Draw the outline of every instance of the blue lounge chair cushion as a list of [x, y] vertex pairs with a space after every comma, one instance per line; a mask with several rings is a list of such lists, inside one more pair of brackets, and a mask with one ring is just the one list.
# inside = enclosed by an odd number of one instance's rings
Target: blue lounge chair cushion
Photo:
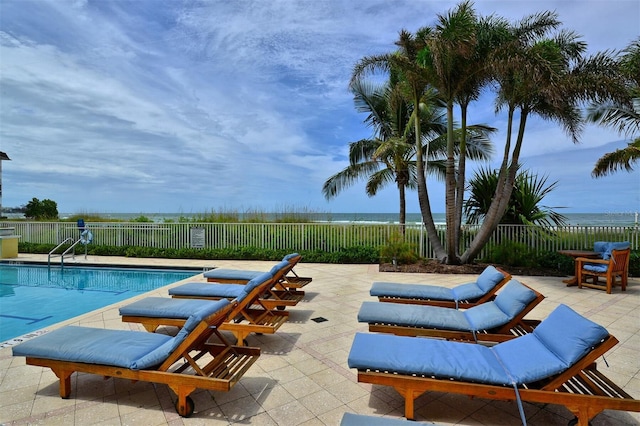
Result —
[[426, 284], [408, 284], [389, 282], [373, 282], [372, 286], [370, 290], [370, 295], [375, 297], [384, 296], [394, 296], [410, 298], [439, 300], [455, 300], [451, 289], [445, 287]]
[[157, 297], [147, 297], [120, 308], [119, 312], [121, 316], [135, 316], [159, 318], [165, 318], [186, 319], [201, 309], [209, 306], [216, 301], [197, 299], [181, 299]]
[[501, 281], [504, 279], [504, 275], [493, 266], [489, 264], [475, 282], [468, 283], [459, 285], [453, 288], [426, 284], [406, 284], [387, 282], [374, 282], [370, 290], [370, 295], [375, 297], [388, 296], [433, 300], [456, 301], [472, 300], [480, 298], [496, 286]]
[[494, 349], [497, 355], [515, 382], [519, 384], [533, 382], [561, 372], [565, 370], [572, 365], [608, 336], [606, 329], [581, 316], [565, 305], [560, 305], [530, 334], [496, 345]]
[[284, 268], [289, 267], [289, 262], [286, 260], [282, 260], [282, 261], [272, 267], [270, 271], [271, 275], [275, 276], [278, 272], [279, 271]]
[[530, 383], [564, 371], [602, 341], [608, 334], [604, 328], [581, 316], [565, 305], [560, 305], [532, 333], [498, 344], [491, 348], [476, 344], [378, 334], [356, 334], [348, 359], [348, 367], [366, 370], [373, 370], [430, 376], [501, 385]]
[[244, 286], [244, 290], [246, 296], [257, 287], [269, 280], [273, 278], [272, 272], [264, 272], [252, 279]]
[[453, 300], [458, 301], [474, 300], [484, 296], [487, 292], [477, 285], [474, 281], [473, 283], [468, 283], [456, 286], [451, 290], [452, 292]]
[[506, 314], [493, 302], [487, 302], [470, 308], [463, 312], [468, 325], [466, 329], [461, 329], [468, 331], [490, 330], [501, 326], [509, 322], [512, 318]]
[[490, 265], [485, 268], [476, 281], [476, 283], [485, 294], [494, 288], [498, 283], [504, 279], [504, 275], [494, 267]]
[[208, 283], [191, 282], [169, 289], [168, 294], [174, 296], [208, 297], [230, 298], [230, 299], [243, 297], [245, 290], [245, 284], [234, 284]]
[[222, 299], [220, 300], [212, 301], [208, 304], [203, 304], [201, 308], [190, 315], [187, 320], [182, 329], [190, 332], [202, 321], [211, 315], [219, 311], [231, 303], [226, 299]]
[[[205, 278], [214, 280], [217, 279], [248, 281], [264, 273], [261, 271], [254, 271], [220, 268], [222, 269], [215, 269], [204, 272], [203, 275]], [[289, 266], [290, 259], [300, 255], [296, 253], [292, 253], [287, 255], [278, 263], [271, 268], [270, 272], [273, 276], [281, 269]]]
[[214, 269], [204, 272], [203, 275], [205, 278], [214, 280], [217, 279], [233, 280], [246, 281], [250, 280], [258, 276], [264, 272], [258, 271], [252, 271], [232, 269]]
[[499, 384], [510, 384], [510, 379], [491, 349], [482, 345], [441, 340], [371, 333], [356, 333], [348, 359], [349, 368], [366, 369], [387, 372], [395, 372], [403, 374], [418, 374], [443, 378], [453, 378], [475, 382]]
[[536, 294], [529, 288], [520, 283], [519, 281], [512, 279], [499, 292], [494, 301], [498, 308], [507, 315], [510, 320], [523, 311], [524, 308], [536, 298]]
[[341, 420], [340, 426], [407, 426], [413, 424], [423, 424], [414, 422], [410, 423], [406, 420], [387, 417], [380, 417], [348, 413], [345, 412]]
[[[186, 335], [186, 331], [174, 337], [161, 334], [124, 330], [114, 330], [72, 326], [67, 326], [30, 340], [13, 347], [13, 356], [24, 356], [57, 360], [115, 366], [132, 369], [144, 369], [156, 365], [168, 356], [171, 348], [177, 347]], [[152, 354], [156, 355], [152, 358], [148, 356]]]
[[193, 329], [203, 320], [228, 305], [230, 301], [224, 300], [210, 302], [189, 316], [183, 328], [173, 337], [162, 334], [123, 330], [114, 330], [73, 326], [67, 326], [25, 342], [13, 348], [13, 356], [25, 356], [66, 361], [115, 366], [136, 370], [150, 368], [161, 364], [184, 340]]
[[285, 255], [282, 260], [289, 262], [291, 259], [301, 256], [297, 253], [291, 253], [286, 255]]
[[411, 327], [434, 328], [438, 329], [468, 331], [490, 330], [506, 324], [523, 310], [536, 297], [533, 291], [517, 281], [512, 280], [501, 290], [495, 301], [484, 303], [462, 311], [432, 306], [388, 303], [382, 302], [363, 302], [358, 314], [358, 321], [368, 323], [380, 323]]
[[425, 305], [402, 304], [381, 302], [365, 301], [362, 304], [357, 317], [359, 322], [370, 323], [381, 323], [412, 327], [434, 328], [452, 330], [469, 330], [470, 325], [466, 317], [464, 312], [458, 310]]
[[533, 335], [537, 337], [544, 345], [564, 362], [568, 365], [573, 364], [605, 339], [608, 335], [607, 329], [585, 318], [574, 311], [566, 305], [559, 305], [539, 326], [534, 329]]

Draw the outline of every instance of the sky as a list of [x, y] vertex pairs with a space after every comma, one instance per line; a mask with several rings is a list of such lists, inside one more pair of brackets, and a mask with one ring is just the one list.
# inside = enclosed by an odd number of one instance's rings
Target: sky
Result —
[[[348, 85], [354, 65], [365, 56], [393, 52], [399, 31], [434, 25], [438, 14], [444, 14], [458, 2], [437, 0], [237, 0], [181, 1], [137, 0], [1, 0], [0, 5], [0, 149], [12, 159], [2, 162], [2, 207], [24, 206], [33, 198], [54, 200], [60, 213], [198, 213], [220, 211], [375, 212], [398, 212], [398, 191], [391, 186], [370, 199], [360, 182], [329, 201], [322, 194], [322, 183], [348, 165], [348, 143], [373, 136], [363, 122], [365, 115], [356, 111]], [[542, 201], [545, 206], [563, 208], [562, 213], [581, 212], [623, 213], [640, 211], [640, 170], [594, 179], [590, 173], [598, 157], [627, 145], [623, 134], [589, 124], [575, 145], [556, 123], [529, 119], [521, 159], [527, 169], [558, 183], [557, 188]], [[611, 49], [622, 50], [640, 35], [640, 2], [636, 0], [477, 0], [474, 4], [479, 16], [495, 14], [516, 22], [530, 14], [547, 10], [556, 11], [565, 28], [577, 32], [588, 45], [588, 54]], [[470, 163], [468, 178], [476, 168], [497, 165], [504, 146], [506, 113], [495, 113], [493, 94], [488, 93], [470, 107], [469, 122], [492, 125], [500, 131], [491, 137], [496, 151], [491, 163]], [[444, 212], [444, 184], [429, 177], [428, 184], [433, 213]], [[419, 212], [416, 192], [408, 193], [407, 212]]]

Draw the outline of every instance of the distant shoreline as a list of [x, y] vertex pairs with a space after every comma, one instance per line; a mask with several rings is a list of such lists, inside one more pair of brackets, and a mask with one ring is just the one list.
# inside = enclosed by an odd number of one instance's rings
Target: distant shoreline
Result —
[[[567, 224], [571, 226], [631, 226], [638, 225], [640, 212], [630, 212], [592, 213], [562, 213], [568, 219]], [[299, 213], [298, 215], [307, 219], [312, 222], [329, 223], [387, 223], [391, 224], [398, 223], [398, 213]], [[157, 223], [166, 222], [178, 222], [180, 219], [206, 217], [208, 213], [87, 213], [88, 216], [99, 216], [104, 218], [124, 221], [133, 220], [142, 216], [147, 218]], [[421, 224], [421, 215], [417, 213], [408, 213], [406, 217], [406, 224]], [[436, 224], [445, 224], [445, 213], [437, 213], [433, 215]], [[282, 213], [265, 213], [264, 216], [267, 221], [275, 221], [278, 217], [282, 217]], [[77, 217], [79, 213], [61, 213], [59, 218]], [[21, 214], [4, 214], [9, 218], [22, 218]], [[242, 217], [241, 212], [237, 216]]]

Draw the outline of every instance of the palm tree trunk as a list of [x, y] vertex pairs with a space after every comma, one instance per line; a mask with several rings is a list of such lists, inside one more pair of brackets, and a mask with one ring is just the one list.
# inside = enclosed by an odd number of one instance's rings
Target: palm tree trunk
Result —
[[456, 185], [454, 155], [453, 115], [453, 101], [447, 101], [447, 149], [446, 172], [446, 189], [445, 196], [446, 210], [445, 214], [446, 218], [446, 230], [447, 252], [446, 263], [451, 265], [459, 263], [457, 242], [456, 237], [458, 233], [456, 230], [456, 211], [455, 207], [456, 195], [455, 197]]
[[[419, 205], [423, 223], [427, 232], [428, 241], [433, 251], [436, 258], [442, 261], [446, 258], [446, 253], [439, 238], [432, 215], [426, 182], [425, 166], [424, 162], [426, 157], [422, 147], [421, 129], [420, 120], [416, 118], [414, 121], [415, 125], [416, 149], [417, 188]], [[419, 96], [414, 93], [414, 105], [416, 105], [416, 111], [419, 107]], [[427, 156], [428, 154], [428, 146], [427, 148]]]
[[399, 219], [400, 229], [403, 236], [405, 235], [406, 227], [406, 202], [405, 185], [398, 182], [399, 200]]
[[458, 171], [456, 189], [456, 217], [455, 222], [456, 232], [455, 241], [457, 247], [460, 247], [462, 216], [466, 174], [466, 141], [467, 119], [467, 105], [463, 103], [460, 105], [461, 113], [461, 128], [462, 134], [459, 148]]
[[[467, 263], [472, 261], [486, 244], [497, 227], [507, 207], [513, 188], [518, 168], [519, 157], [524, 135], [525, 127], [528, 114], [528, 110], [524, 109], [521, 112], [518, 134], [507, 172], [506, 163], [504, 161], [494, 199], [477, 234], [461, 258], [462, 263]], [[508, 152], [510, 145], [510, 137], [513, 117], [513, 113], [510, 109], [508, 127], [509, 131], [507, 134], [508, 141], [505, 147], [506, 158], [508, 158]]]

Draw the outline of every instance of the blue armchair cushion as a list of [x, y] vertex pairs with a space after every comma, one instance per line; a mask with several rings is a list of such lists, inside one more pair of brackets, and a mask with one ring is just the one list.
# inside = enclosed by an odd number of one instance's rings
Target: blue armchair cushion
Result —
[[608, 250], [610, 242], [600, 241], [596, 241], [594, 244], [594, 251], [601, 254], [602, 255]]
[[169, 295], [176, 296], [209, 297], [232, 298], [239, 298], [244, 295], [245, 288], [245, 284], [232, 284], [210, 283], [205, 283], [192, 282], [177, 286], [168, 290]]
[[630, 247], [630, 242], [627, 241], [623, 242], [607, 242], [599, 241], [594, 243], [594, 251], [600, 253], [602, 257], [602, 259], [607, 260], [611, 259], [612, 250], [622, 250], [626, 249]]
[[586, 270], [598, 273], [605, 273], [608, 269], [608, 265], [606, 264], [586, 263], [584, 264], [583, 265], [583, 269]]

